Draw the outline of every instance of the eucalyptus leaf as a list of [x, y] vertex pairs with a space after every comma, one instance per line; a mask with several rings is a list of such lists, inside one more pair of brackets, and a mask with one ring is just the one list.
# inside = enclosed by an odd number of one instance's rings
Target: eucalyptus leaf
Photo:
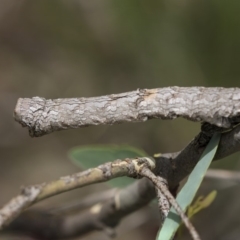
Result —
[[[127, 145], [90, 145], [86, 146], [82, 146], [74, 148], [70, 150], [69, 155], [72, 162], [83, 169], [87, 169], [96, 167], [107, 162], [111, 162], [115, 160], [120, 159], [140, 157], [145, 157], [148, 155], [144, 151]], [[116, 187], [121, 188], [126, 186], [132, 183], [134, 179], [126, 177], [122, 177], [111, 180], [107, 182], [111, 187]]]
[[[197, 191], [212, 160], [217, 150], [220, 139], [221, 133], [215, 133], [207, 146], [204, 151], [199, 161], [189, 176], [187, 181], [179, 193], [176, 199], [183, 211], [186, 211], [187, 208], [191, 203], [196, 194]], [[181, 223], [181, 219], [172, 206], [168, 215], [163, 224], [163, 225], [158, 234], [156, 240], [172, 240], [177, 230]]]

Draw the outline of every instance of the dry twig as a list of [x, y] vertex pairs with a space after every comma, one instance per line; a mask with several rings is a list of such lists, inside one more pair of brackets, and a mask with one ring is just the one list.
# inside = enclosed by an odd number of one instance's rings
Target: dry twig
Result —
[[[188, 229], [193, 240], [200, 240], [200, 236], [199, 235], [187, 216], [185, 214], [179, 205], [176, 200], [172, 195], [167, 187], [165, 179], [162, 178], [152, 173], [152, 171], [145, 167], [140, 171], [140, 175], [146, 177], [153, 182], [157, 190], [157, 194], [159, 189], [163, 195], [164, 195], [171, 204], [176, 211], [180, 216], [187, 229]], [[160, 212], [162, 208], [160, 205]]]
[[149, 158], [141, 158], [139, 159], [126, 159], [122, 161], [118, 160], [101, 165], [96, 168], [86, 170], [86, 171], [63, 177], [55, 181], [49, 183], [45, 183], [38, 185], [23, 188], [23, 189], [20, 195], [14, 198], [0, 210], [0, 230], [5, 225], [9, 223], [28, 207], [35, 203], [47, 198], [70, 190], [81, 187], [89, 185], [95, 183], [103, 182], [116, 177], [124, 176], [137, 177], [142, 164], [146, 165], [152, 169], [155, 167], [155, 161]]
[[[125, 188], [120, 190], [112, 197], [109, 200], [97, 205], [99, 210], [98, 212], [94, 212], [90, 209], [97, 209], [94, 207], [85, 211], [70, 213], [72, 214], [63, 216], [48, 214], [43, 214], [35, 212], [25, 212], [9, 225], [8, 230], [11, 232], [16, 232], [23, 234], [30, 234], [39, 239], [60, 239], [77, 237], [95, 230], [99, 230], [99, 224], [95, 224], [101, 222], [103, 226], [107, 226], [111, 228], [115, 227], [121, 220], [121, 219], [149, 203], [155, 196], [155, 191], [154, 187], [149, 180], [145, 178], [137, 181], [133, 184]], [[170, 190], [175, 189], [179, 182], [190, 173], [198, 161], [204, 149], [204, 147], [198, 142], [201, 137], [202, 133], [199, 133], [182, 151], [175, 153], [166, 153], [156, 158], [156, 167], [154, 170], [155, 175], [160, 176], [167, 180]], [[238, 126], [231, 131], [223, 133], [219, 144], [219, 147], [214, 159], [217, 160], [225, 157], [240, 150], [240, 126]]]

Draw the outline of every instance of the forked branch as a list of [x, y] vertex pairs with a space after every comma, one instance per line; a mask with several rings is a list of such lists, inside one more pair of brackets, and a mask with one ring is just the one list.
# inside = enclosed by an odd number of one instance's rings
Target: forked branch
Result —
[[[23, 189], [21, 194], [12, 200], [0, 210], [0, 226], [1, 228], [13, 220], [28, 207], [35, 203], [44, 199], [72, 189], [103, 181], [122, 176], [137, 177], [141, 176], [146, 177], [155, 185], [173, 206], [179, 214], [187, 228], [189, 229], [193, 240], [200, 240], [200, 238], [192, 225], [164, 183], [161, 182], [161, 178], [154, 175], [151, 170], [155, 169], [155, 160], [148, 158], [139, 158], [137, 159], [132, 159], [118, 160], [101, 165], [96, 168], [90, 169], [86, 171], [69, 176], [63, 177], [58, 180], [46, 184], [46, 183], [34, 186], [27, 187]], [[99, 213], [104, 205], [98, 204], [91, 208], [90, 212], [93, 214]], [[115, 207], [118, 208], [123, 205], [121, 201], [126, 201], [126, 199], [120, 201], [120, 195], [116, 194], [115, 203]], [[108, 229], [110, 227], [101, 222], [96, 223], [97, 227]]]
[[[99, 230], [105, 228], [114, 228], [124, 217], [146, 205], [155, 197], [155, 190], [153, 184], [145, 178], [137, 181], [133, 184], [125, 188], [120, 190], [112, 197], [100, 204], [97, 204], [84, 211], [79, 212], [69, 215], [60, 216], [58, 215], [32, 213], [25, 212], [9, 225], [9, 232], [19, 232], [23, 234], [30, 234], [30, 233], [38, 238], [51, 239], [59, 239], [77, 237], [95, 230]], [[156, 167], [154, 171], [156, 175], [161, 176], [167, 181], [171, 190], [175, 189], [179, 182], [190, 173], [198, 161], [204, 149], [199, 143], [202, 133], [200, 133], [181, 151], [177, 153], [165, 153], [156, 158]], [[240, 126], [238, 126], [232, 130], [222, 134], [215, 160], [221, 159], [235, 152], [240, 151]]]
[[0, 229], [5, 225], [9, 223], [28, 207], [35, 203], [52, 196], [68, 191], [73, 189], [78, 188], [92, 184], [102, 182], [109, 180], [113, 178], [124, 176], [135, 177], [139, 176], [139, 172], [141, 168], [145, 165], [151, 169], [155, 169], [155, 160], [148, 158], [140, 158], [138, 159], [126, 159], [122, 161], [118, 160], [101, 165], [96, 168], [86, 170], [86, 171], [74, 174], [70, 176], [62, 177], [55, 181], [49, 183], [45, 183], [33, 186], [23, 188], [21, 194], [13, 199], [6, 205], [0, 210]]
[[[145, 177], [152, 181], [155, 186], [156, 190], [160, 190], [160, 191], [167, 199], [171, 204], [176, 211], [178, 213], [189, 232], [193, 240], [200, 240], [200, 236], [199, 235], [187, 216], [186, 216], [184, 212], [179, 205], [176, 200], [172, 195], [167, 186], [164, 179], [152, 173], [148, 168], [145, 167], [141, 169], [140, 174]], [[160, 210], [161, 212], [161, 208], [160, 206]]]

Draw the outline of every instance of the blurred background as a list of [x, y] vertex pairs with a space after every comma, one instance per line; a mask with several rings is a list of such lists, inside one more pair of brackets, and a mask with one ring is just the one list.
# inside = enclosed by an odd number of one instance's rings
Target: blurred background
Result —
[[[0, 205], [2, 205], [19, 192], [19, 186], [45, 182], [80, 170], [69, 161], [68, 150], [76, 146], [107, 143], [126, 144], [140, 148], [151, 154], [159, 152], [173, 152], [181, 150], [199, 131], [200, 124], [180, 119], [172, 121], [153, 120], [143, 123], [102, 126], [57, 132], [38, 138], [31, 138], [26, 130], [15, 122], [12, 115], [18, 98], [39, 96], [49, 98], [90, 97], [135, 90], [139, 88], [156, 88], [170, 86], [206, 86], [239, 87], [240, 69], [239, 65], [240, 59], [240, 1], [209, 0], [182, 1], [172, 0], [149, 1], [83, 0], [44, 0], [40, 1], [20, 0], [0, 0], [0, 162]], [[231, 181], [206, 180], [199, 192], [206, 194], [215, 188], [218, 192], [217, 198], [211, 206], [193, 219], [203, 239], [240, 239], [240, 219], [239, 214], [240, 188]], [[150, 207], [126, 219], [117, 230], [119, 233], [117, 239], [154, 239], [158, 226], [155, 214], [156, 209]], [[59, 206], [106, 188], [104, 185], [96, 185], [87, 188], [73, 191], [47, 200], [37, 205], [38, 208]], [[214, 168], [240, 170], [240, 155], [236, 154], [213, 164]], [[86, 235], [80, 239], [108, 239], [103, 233]], [[14, 239], [18, 236], [0, 236], [0, 239]], [[135, 222], [132, 227], [126, 228], [128, 222]]]

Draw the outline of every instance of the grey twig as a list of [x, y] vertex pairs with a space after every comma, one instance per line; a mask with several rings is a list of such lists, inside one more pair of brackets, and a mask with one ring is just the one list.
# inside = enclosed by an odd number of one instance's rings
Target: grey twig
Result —
[[187, 229], [188, 229], [193, 240], [200, 240], [200, 236], [199, 235], [187, 216], [185, 214], [179, 205], [174, 197], [173, 197], [165, 183], [165, 180], [160, 177], [155, 175], [149, 168], [144, 167], [140, 172], [141, 175], [146, 177], [153, 182], [156, 188], [161, 191], [161, 192], [167, 199], [171, 204], [176, 211], [180, 216]]
[[63, 177], [55, 181], [48, 183], [44, 183], [39, 185], [27, 187], [23, 188], [23, 189], [20, 195], [14, 198], [0, 210], [0, 230], [5, 225], [9, 223], [14, 219], [24, 210], [28, 207], [35, 203], [47, 198], [70, 190], [81, 187], [91, 184], [96, 183], [103, 182], [116, 177], [124, 176], [137, 177], [142, 164], [146, 165], [152, 169], [155, 167], [155, 163], [153, 159], [147, 158], [142, 158], [138, 159], [126, 159], [122, 161], [118, 160], [101, 165], [96, 168], [90, 169], [86, 171]]
[[80, 211], [84, 209], [86, 209], [98, 203], [106, 201], [113, 197], [113, 196], [117, 194], [118, 190], [117, 188], [112, 188], [110, 189], [105, 191], [99, 192], [94, 193], [87, 196], [83, 199], [79, 199], [74, 201], [75, 202], [67, 202], [66, 204], [53, 208], [51, 207], [48, 212], [53, 213], [60, 213], [58, 214], [68, 213], [74, 211]]
[[115, 195], [104, 201], [95, 204], [83, 211], [74, 211], [69, 214], [56, 214], [42, 210], [41, 211], [32, 209], [24, 212], [3, 230], [8, 233], [19, 234], [32, 237], [38, 239], [44, 239], [48, 240], [55, 239], [55, 240], [79, 237], [92, 231], [101, 230], [108, 228], [112, 229], [117, 226], [124, 217], [145, 206], [155, 197], [155, 192], [153, 184], [148, 179], [144, 178], [135, 182], [131, 185], [125, 188], [118, 190]]
[[31, 136], [41, 136], [59, 130], [74, 128], [84, 127], [92, 125], [121, 123], [126, 122], [142, 122], [153, 118], [170, 119], [181, 117], [194, 121], [206, 122], [221, 127], [228, 128], [240, 122], [240, 88], [222, 88], [186, 87], [166, 87], [168, 88], [148, 89], [140, 89], [130, 92], [105, 96], [89, 98], [78, 98], [47, 100], [41, 97], [27, 98], [20, 98], [17, 103], [14, 113], [15, 119], [25, 127], [28, 127]]
[[161, 223], [163, 223], [168, 214], [170, 210], [170, 206], [171, 207], [169, 202], [166, 196], [162, 193], [160, 189], [156, 188], [156, 194], [158, 201], [158, 205], [161, 217]]
[[[11, 223], [7, 229], [11, 232], [19, 232], [22, 234], [30, 234], [38, 239], [60, 239], [77, 237], [95, 230], [99, 230], [99, 225], [96, 225], [96, 222], [101, 222], [110, 227], [114, 227], [126, 216], [149, 203], [155, 196], [155, 190], [153, 185], [148, 179], [144, 178], [137, 181], [133, 184], [125, 188], [118, 191], [114, 196], [103, 202], [87, 210], [79, 212], [75, 211], [69, 215], [61, 216], [63, 215], [45, 214], [25, 211], [16, 220]], [[198, 161], [205, 147], [198, 142], [201, 137], [202, 133], [199, 133], [181, 152], [171, 153], [166, 153], [156, 157], [156, 167], [153, 172], [167, 180], [169, 187], [171, 191], [176, 188], [181, 180], [187, 176], [192, 170]], [[218, 150], [215, 156], [215, 160], [221, 159], [238, 151], [240, 151], [240, 126], [238, 126], [231, 131], [223, 133], [219, 145]]]
[[236, 183], [240, 183], [240, 172], [238, 171], [233, 171], [217, 169], [209, 169], [207, 172], [205, 177], [208, 178], [218, 179], [219, 181], [219, 179], [223, 180], [227, 180], [232, 181]]

